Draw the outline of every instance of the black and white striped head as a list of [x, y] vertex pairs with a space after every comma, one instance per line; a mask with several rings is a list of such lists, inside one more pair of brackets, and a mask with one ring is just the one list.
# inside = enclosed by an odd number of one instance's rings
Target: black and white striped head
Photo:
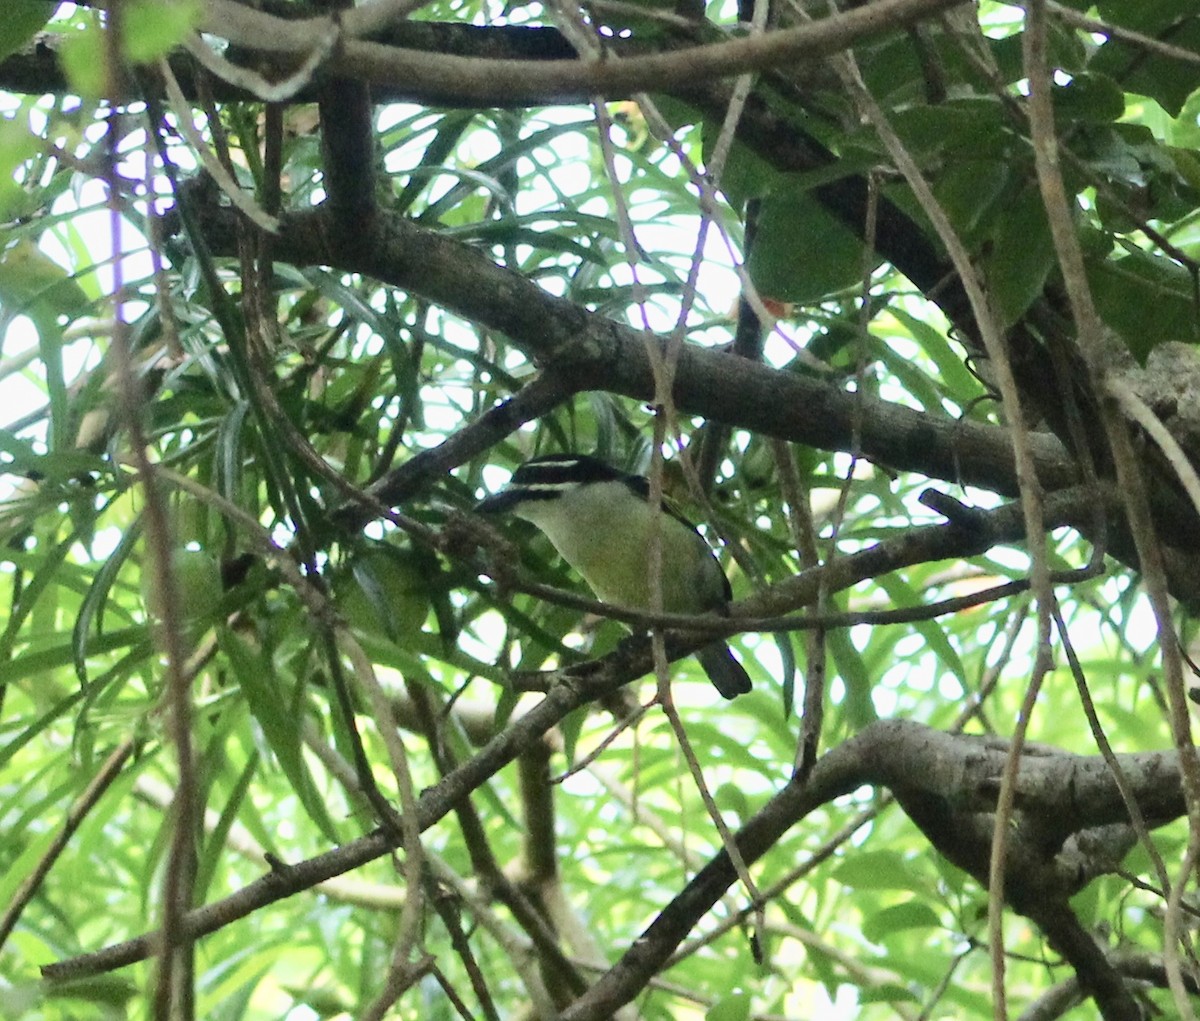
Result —
[[644, 501], [648, 495], [648, 486], [644, 478], [619, 471], [601, 460], [587, 455], [570, 453], [547, 455], [528, 460], [517, 468], [507, 486], [497, 493], [482, 500], [475, 508], [480, 513], [512, 512], [522, 505], [556, 500], [587, 485], [610, 482], [620, 483]]

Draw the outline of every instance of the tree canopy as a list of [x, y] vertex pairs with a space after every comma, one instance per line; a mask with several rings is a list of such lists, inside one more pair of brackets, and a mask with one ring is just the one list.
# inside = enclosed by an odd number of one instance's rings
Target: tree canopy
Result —
[[[1195, 1016], [1200, 774], [1188, 713], [1200, 573], [1200, 13], [1190, 1], [614, 0], [504, 5], [473, 0], [9, 0], [0, 28], [0, 455], [0, 571], [0, 1016], [49, 1018], [877, 1019]], [[711, 541], [733, 586], [729, 616], [687, 619], [601, 605], [535, 528], [472, 510], [531, 455], [589, 453], [648, 478]], [[727, 637], [755, 682], [751, 693], [722, 701], [692, 655], [716, 636]]]

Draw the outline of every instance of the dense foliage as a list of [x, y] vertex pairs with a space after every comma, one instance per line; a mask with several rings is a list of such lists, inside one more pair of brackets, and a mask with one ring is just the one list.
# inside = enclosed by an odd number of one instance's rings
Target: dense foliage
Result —
[[[1200, 90], [1200, 14], [1188, 0], [1016, 3], [897, 0], [830, 6], [799, 0], [537, 4], [308, 0], [55, 3], [11, 0], [0, 24], [0, 455], [0, 571], [0, 1016], [49, 1018], [924, 1018], [1185, 1016], [1200, 985], [1191, 938], [1200, 829], [1200, 767], [1188, 734], [1189, 610], [1200, 598]], [[471, 513], [528, 456], [581, 450], [650, 476], [718, 548], [736, 598], [729, 622], [630, 637], [531, 526]], [[690, 654], [724, 623], [755, 690], [724, 703]]]

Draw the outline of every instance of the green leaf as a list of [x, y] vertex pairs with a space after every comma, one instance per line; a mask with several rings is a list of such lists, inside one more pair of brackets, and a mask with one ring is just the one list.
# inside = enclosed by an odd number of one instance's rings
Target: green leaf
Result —
[[355, 587], [343, 586], [338, 589], [339, 608], [355, 626], [367, 631], [380, 631], [397, 644], [406, 646], [413, 635], [421, 630], [429, 611], [428, 580], [431, 576], [427, 565], [421, 563], [418, 555], [381, 542], [356, 556], [350, 567]]
[[140, 995], [141, 989], [130, 979], [113, 975], [99, 975], [58, 983], [44, 983], [43, 988], [47, 1000], [80, 1000], [107, 1008], [105, 1012], [108, 1016], [125, 1016], [124, 1007]]
[[[1178, 116], [1188, 98], [1200, 85], [1200, 69], [1194, 61], [1181, 60], [1147, 49], [1134, 40], [1126, 40], [1113, 36], [1102, 45], [1089, 65], [1088, 69], [1105, 74], [1122, 84], [1123, 90], [1153, 97], [1173, 116]], [[1200, 21], [1193, 0], [1143, 0], [1139, 2], [1124, 0], [1104, 0], [1097, 5], [1102, 20], [1154, 38], [1160, 38], [1185, 51], [1200, 52]]]
[[1075, 75], [1067, 84], [1053, 87], [1052, 97], [1055, 118], [1060, 131], [1070, 128], [1069, 121], [1084, 122], [1112, 122], [1124, 115], [1126, 108], [1126, 98], [1122, 87], [1106, 75], [1094, 73], [1082, 73]]
[[336, 844], [340, 839], [325, 806], [324, 800], [317, 790], [302, 754], [301, 721], [293, 704], [294, 698], [280, 688], [275, 671], [267, 656], [231, 629], [219, 628], [218, 635], [220, 646], [232, 665], [251, 713], [258, 722], [276, 759], [309, 816], [327, 839]]
[[935, 195], [957, 230], [971, 247], [975, 248], [981, 231], [989, 231], [993, 228], [995, 217], [1002, 214], [1001, 197], [1009, 190], [1021, 169], [1021, 164], [1014, 165], [1006, 160], [971, 159], [951, 162], [936, 179], [934, 186]]
[[[195, 0], [188, 0], [167, 4], [151, 0], [134, 0], [123, 5], [122, 24], [124, 28], [121, 50], [123, 60], [135, 64], [148, 63], [176, 48], [199, 21], [203, 9]], [[106, 69], [109, 57], [105, 31], [94, 19], [84, 30], [68, 35], [59, 51], [59, 59], [73, 91], [81, 96], [93, 99], [101, 98], [106, 94], [108, 82]]]
[[58, 5], [54, 0], [8, 0], [4, 12], [4, 17], [0, 19], [0, 61], [23, 47], [43, 28], [53, 15]]
[[24, 238], [5, 249], [0, 260], [0, 303], [7, 311], [48, 317], [52, 320], [60, 315], [74, 316], [90, 308], [90, 300], [71, 274], [43, 252], [32, 239]]
[[174, 50], [198, 23], [203, 12], [202, 5], [196, 0], [175, 0], [171, 3], [163, 3], [159, 0], [135, 0], [125, 6], [124, 22], [125, 32], [123, 56], [135, 64], [148, 63]]
[[82, 97], [94, 100], [104, 96], [106, 84], [106, 58], [103, 31], [96, 22], [81, 30], [67, 35], [59, 49], [58, 58], [72, 92]]
[[0, 222], [12, 219], [25, 203], [25, 188], [18, 180], [19, 168], [42, 149], [42, 140], [33, 133], [24, 116], [0, 117]]
[[[1022, 153], [1024, 146], [1008, 126], [1003, 106], [997, 99], [990, 97], [972, 97], [935, 106], [914, 104], [896, 112], [893, 117], [893, 125], [908, 149], [923, 162], [965, 160], [973, 162], [984, 158], [1009, 160]], [[877, 145], [872, 134], [866, 136], [868, 145]]]
[[746, 1021], [750, 1016], [752, 997], [750, 993], [738, 991], [721, 997], [704, 1015], [706, 1021]]
[[1143, 362], [1154, 347], [1165, 341], [1197, 342], [1200, 338], [1193, 301], [1193, 281], [1187, 270], [1166, 258], [1146, 252], [1135, 252], [1115, 260], [1087, 261], [1086, 266], [1088, 279], [1098, 312], [1107, 324], [1121, 336], [1139, 362]]
[[241, 809], [249, 794], [250, 788], [258, 770], [259, 756], [256, 752], [251, 755], [236, 781], [216, 825], [208, 836], [198, 862], [194, 889], [196, 899], [202, 903], [226, 852], [225, 842]]
[[988, 286], [995, 307], [1000, 314], [1003, 325], [1008, 326], [1017, 321], [1041, 293], [1051, 270], [1056, 265], [1056, 257], [1048, 223], [1038, 187], [1030, 181], [1020, 192], [1003, 203], [1003, 213], [1000, 217], [984, 264]]
[[872, 942], [880, 944], [887, 936], [896, 932], [916, 928], [941, 928], [942, 923], [938, 916], [926, 902], [914, 899], [900, 904], [890, 906], [867, 917], [862, 928], [863, 935]]
[[908, 862], [899, 853], [891, 851], [867, 851], [850, 849], [832, 874], [843, 885], [860, 890], [904, 890], [920, 892], [927, 892], [927, 885], [914, 875]]
[[[748, 200], [765, 196], [782, 176], [768, 161], [748, 147], [736, 142], [730, 147], [719, 182], [721, 190], [735, 207], [739, 207]], [[706, 118], [702, 125], [703, 153], [706, 165], [710, 159], [722, 125]]]
[[861, 1004], [882, 1003], [911, 1003], [918, 1002], [918, 998], [913, 991], [897, 983], [886, 983], [881, 985], [862, 988], [859, 992], [858, 1000]]
[[789, 174], [763, 198], [759, 214], [757, 234], [746, 266], [756, 287], [762, 295], [780, 301], [803, 303], [814, 302], [861, 283], [865, 269], [863, 244], [850, 230], [812, 197], [808, 184]]
[[79, 610], [73, 627], [72, 642], [75, 652], [75, 671], [82, 685], [87, 683], [86, 661], [89, 653], [92, 625], [95, 621], [98, 633], [101, 627], [104, 607], [115, 579], [136, 545], [141, 533], [141, 521], [140, 516], [131, 523], [110, 555], [100, 566]]
[[[928, 648], [953, 675], [965, 689], [967, 681], [965, 668], [957, 651], [950, 642], [941, 624], [935, 620], [913, 622], [912, 627], [925, 641]], [[886, 574], [875, 579], [888, 595], [892, 604], [899, 608], [919, 606], [923, 601], [919, 594], [897, 574]]]
[[862, 657], [851, 641], [848, 630], [838, 629], [827, 634], [826, 643], [846, 690], [844, 705], [846, 715], [852, 727], [857, 729], [876, 719], [877, 714], [872, 697], [872, 679], [863, 662]]

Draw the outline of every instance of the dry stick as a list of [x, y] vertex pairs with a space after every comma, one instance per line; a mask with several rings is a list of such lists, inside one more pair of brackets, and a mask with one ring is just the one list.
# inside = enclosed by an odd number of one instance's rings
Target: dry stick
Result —
[[403, 871], [407, 895], [389, 968], [389, 975], [379, 996], [362, 1015], [366, 1019], [382, 1018], [394, 1002], [421, 974], [418, 965], [410, 959], [419, 939], [423, 905], [422, 890], [423, 852], [417, 820], [416, 795], [406, 753], [389, 699], [379, 683], [370, 659], [348, 629], [338, 629], [337, 637], [353, 666], [356, 679], [368, 696], [381, 737], [388, 752], [400, 799], [402, 814], [399, 820], [405, 855]]
[[624, 732], [635, 727], [654, 703], [639, 705], [637, 710], [625, 717], [621, 718], [606, 736], [598, 744], [594, 749], [563, 772], [551, 778], [550, 783], [560, 784], [580, 772], [586, 770], [590, 772], [590, 768], [615, 741]]
[[[538, 953], [544, 970], [573, 990], [582, 991], [587, 985], [560, 947], [560, 934], [549, 918], [498, 865], [483, 825], [470, 800], [465, 799], [454, 808], [474, 875], [477, 881], [508, 908], [514, 919], [527, 933]], [[439, 713], [430, 692], [415, 687], [410, 692], [415, 718], [414, 725], [425, 737], [439, 776], [444, 778], [455, 771], [457, 764], [448, 746], [442, 742], [438, 722]], [[530, 746], [544, 741], [544, 734], [524, 742], [516, 758], [519, 764], [527, 754]]]
[[1148, 827], [1126, 775], [1119, 763], [1101, 723], [1087, 685], [1087, 680], [1062, 616], [1060, 607], [1056, 604], [1053, 610], [1053, 618], [1093, 737], [1113, 776], [1115, 783], [1129, 813], [1131, 824], [1154, 866], [1165, 894], [1171, 890], [1165, 864], [1157, 847], [1151, 839]]
[[[1194, 507], [1200, 514], [1200, 477], [1172, 434], [1125, 381], [1113, 375], [1106, 380], [1108, 392], [1112, 394], [1125, 414], [1139, 425], [1157, 445], [1178, 477]], [[1184, 906], [1182, 896], [1192, 870], [1187, 860], [1195, 861], [1200, 854], [1200, 844], [1193, 827], [1184, 866], [1180, 870], [1180, 882], [1173, 888], [1169, 885], [1163, 865], [1147, 835], [1146, 842], [1152, 851], [1152, 859], [1158, 869], [1168, 905], [1166, 932], [1170, 936], [1172, 927], [1181, 932]], [[1163, 647], [1164, 662], [1169, 657], [1179, 660], [1179, 648], [1172, 629], [1169, 652]], [[1171, 701], [1172, 685], [1168, 682], [1168, 697], [1174, 724], [1176, 715], [1176, 707]], [[1165, 956], [1168, 977], [1172, 974], [1172, 952], [1168, 952]], [[1160, 627], [1160, 647], [1165, 645]], [[1169, 938], [1169, 945], [1175, 948], [1176, 940]], [[1180, 664], [1180, 684], [1182, 684], [1182, 664]], [[1195, 823], [1190, 812], [1189, 823]], [[1183, 975], [1179, 970], [1179, 979], [1183, 982]], [[1184, 708], [1185, 721], [1188, 711]], [[1135, 825], [1140, 821], [1134, 816]]]
[[[1200, 767], [1191, 738], [1181, 659], [1170, 618], [1170, 605], [1161, 553], [1140, 482], [1140, 470], [1125, 426], [1104, 402], [1110, 394], [1104, 366], [1103, 327], [1093, 302], [1066, 192], [1059, 169], [1047, 48], [1045, 9], [1042, 0], [1027, 3], [1023, 45], [1026, 73], [1030, 84], [1029, 111], [1036, 170], [1051, 233], [1085, 361], [1101, 399], [1099, 408], [1113, 455], [1118, 483], [1125, 495], [1129, 523], [1142, 571], [1143, 580], [1156, 620], [1171, 715], [1173, 738], [1179, 754], [1189, 818], [1189, 844], [1184, 863], [1186, 867], [1200, 855]], [[1191, 869], [1183, 870], [1169, 898], [1165, 921], [1165, 965], [1172, 994], [1180, 1017], [1195, 1018], [1182, 976], [1178, 939], [1183, 929], [1180, 905]]]
[[[428, 886], [435, 887], [427, 896], [428, 901], [443, 919], [455, 950], [462, 958], [473, 988], [489, 1021], [497, 1021], [497, 1014], [481, 972], [459, 923], [456, 911], [444, 904], [436, 889], [436, 882], [429, 876], [421, 875], [418, 879], [423, 890]], [[371, 800], [357, 771], [324, 741], [320, 740], [311, 721], [306, 720], [304, 740], [351, 796], [360, 800]], [[355, 897], [356, 889], [344, 880], [336, 879], [318, 885], [316, 889], [326, 890], [330, 895], [351, 902], [364, 903], [362, 896]], [[408, 902], [414, 900], [407, 889], [397, 905], [393, 902], [398, 891], [390, 886], [383, 888], [394, 898], [383, 904], [370, 905], [403, 909]], [[410, 976], [420, 977], [422, 961], [409, 967]], [[430, 853], [421, 848], [422, 866], [427, 862]], [[390, 700], [388, 701], [387, 718], [394, 718]], [[405, 819], [399, 821], [400, 831], [405, 832]], [[426, 733], [427, 739], [432, 742], [437, 738]], [[522, 967], [516, 966], [518, 974], [524, 973]], [[437, 863], [444, 871], [449, 867]], [[262, 854], [258, 851], [257, 858], [262, 861]], [[405, 931], [403, 921], [399, 931]], [[537, 1002], [538, 997], [531, 993], [532, 998]]]
[[969, 254], [922, 173], [863, 82], [852, 55], [839, 59], [843, 79], [861, 110], [873, 127], [945, 246], [969, 300], [979, 333], [993, 367], [1012, 439], [1030, 559], [1030, 582], [1038, 600], [1038, 630], [1034, 668], [1013, 735], [1009, 757], [1002, 777], [997, 804], [989, 884], [989, 941], [992, 951], [994, 1016], [1001, 1021], [1007, 1016], [1004, 985], [1003, 911], [1003, 876], [1016, 776], [1030, 715], [1041, 682], [1050, 667], [1050, 574], [1045, 548], [1041, 489], [1034, 466], [1028, 431], [1023, 419], [1018, 390], [1002, 335]]
[[[524, 424], [548, 413], [569, 395], [556, 377], [548, 373], [539, 373], [509, 398], [496, 405], [434, 447], [415, 453], [401, 465], [389, 471], [366, 489], [367, 494], [382, 503], [398, 504], [410, 499], [424, 484], [485, 451]], [[365, 525], [368, 518], [363, 518], [361, 508], [353, 506], [335, 511], [339, 523], [348, 527]]]
[[[449, 903], [450, 898], [443, 895], [431, 878], [428, 884], [433, 888], [429, 900], [445, 926], [452, 948], [461, 960], [469, 981], [487, 1021], [501, 1021], [481, 968], [462, 926], [457, 907]], [[464, 1009], [462, 1015], [470, 1020], [471, 1014]], [[440, 975], [440, 971], [434, 973]]]
[[[418, 877], [427, 900], [442, 918], [454, 949], [462, 959], [470, 981], [488, 1021], [498, 1021], [498, 1017], [480, 970], [460, 925], [456, 911], [444, 903], [431, 877], [424, 874]], [[321, 738], [311, 720], [305, 719], [302, 737], [305, 743], [318, 757], [330, 772], [343, 786], [352, 800], [370, 802], [370, 798], [357, 771]], [[318, 885], [316, 889], [324, 890], [332, 897], [373, 907], [387, 907], [402, 911], [411, 898], [408, 890], [401, 892], [393, 886], [382, 887], [390, 898], [381, 904], [377, 894], [372, 901], [365, 900], [353, 883], [337, 878]], [[392, 702], [388, 700], [388, 719], [393, 717]], [[420, 963], [410, 969], [410, 974], [419, 974]], [[256, 856], [260, 862], [263, 858], [260, 850]], [[401, 819], [400, 828], [404, 831], [405, 823]], [[423, 862], [426, 853], [422, 847]], [[406, 927], [401, 923], [400, 932]]]
[[[1041, 993], [1026, 1009], [1017, 1021], [1058, 1021], [1062, 1018], [1076, 1016], [1068, 1014], [1071, 1009], [1083, 1002], [1085, 995], [1081, 988], [1078, 976], [1072, 975]], [[1114, 970], [1140, 984], [1159, 988], [1165, 984], [1165, 969], [1160, 956], [1148, 953], [1117, 949], [1110, 954]], [[1189, 989], [1195, 994], [1200, 988], [1196, 980], [1188, 977]]]
[[[344, 684], [340, 677], [341, 668], [335, 645], [337, 614], [326, 594], [301, 572], [294, 560], [278, 547], [266, 529], [246, 511], [190, 478], [160, 467], [160, 477], [216, 509], [225, 517], [241, 526], [244, 532], [265, 555], [271, 558], [315, 622], [331, 648], [330, 663], [335, 691], [342, 702], [356, 760], [356, 781], [384, 827], [392, 830], [396, 824], [394, 809], [373, 782], [353, 719]], [[404, 824], [402, 819], [399, 825], [403, 834]], [[336, 769], [330, 769], [335, 775], [339, 775]]]
[[46, 876], [53, 867], [79, 826], [116, 778], [136, 746], [133, 738], [126, 738], [109, 756], [84, 790], [66, 812], [60, 831], [14, 892], [0, 920], [0, 949], [4, 945], [28, 903], [36, 894]]
[[1106, 381], [1108, 390], [1116, 399], [1125, 415], [1138, 424], [1159, 448], [1176, 474], [1194, 508], [1200, 515], [1200, 477], [1192, 463], [1175, 438], [1147, 404], [1143, 401], [1126, 381], [1114, 375]]
[[[687, 318], [695, 301], [697, 284], [709, 227], [715, 220], [723, 234], [725, 229], [719, 221], [716, 191], [751, 84], [750, 76], [744, 75], [737, 80], [706, 175], [697, 175], [701, 183], [701, 218], [675, 329], [669, 339], [665, 371], [661, 374], [655, 369], [656, 401], [664, 407], [674, 435], [679, 436], [673, 399], [672, 384], [686, 329]], [[666, 683], [665, 647], [660, 672], [659, 694], [666, 718], [674, 733], [706, 810], [757, 913], [757, 931], [761, 932], [765, 925], [760, 896], [742, 855], [710, 791], [698, 758], [688, 738]], [[656, 522], [661, 516], [661, 441], [655, 444], [651, 475], [651, 506], [656, 510]], [[767, 0], [754, 0], [752, 37], [761, 37], [766, 25], [768, 10]], [[690, 460], [682, 458], [686, 470], [691, 469], [689, 483], [693, 492], [704, 495]], [[651, 121], [661, 122], [661, 117], [648, 96], [638, 96], [639, 101], [651, 110]], [[647, 334], [647, 351], [654, 366], [657, 353]], [[661, 645], [661, 632], [655, 631], [657, 661]], [[652, 534], [652, 543], [661, 544], [657, 526]], [[659, 568], [660, 553], [651, 560]], [[662, 602], [654, 601], [651, 606], [658, 610]], [[755, 942], [755, 958], [761, 951]]]
[[[781, 493], [787, 505], [789, 526], [802, 570], [816, 569], [820, 562], [816, 528], [812, 516], [809, 490], [802, 485], [791, 446], [784, 441], [771, 438], [770, 445], [779, 475]], [[810, 769], [818, 748], [823, 714], [826, 677], [826, 653], [825, 628], [815, 627], [805, 637], [805, 686], [802, 713], [803, 726], [794, 757], [794, 770], [801, 771]], [[816, 602], [818, 617], [824, 612], [825, 592], [821, 591]]]
[[177, 127], [190, 144], [206, 170], [230, 202], [261, 229], [269, 233], [276, 233], [279, 227], [279, 220], [262, 209], [250, 194], [242, 189], [236, 182], [226, 163], [214, 154], [193, 123], [190, 106], [166, 58], [162, 57], [158, 61], [156, 68], [165, 83], [168, 102], [176, 118]]
[[[426, 973], [432, 975], [464, 1021], [473, 1021], [473, 1017], [468, 1008], [450, 981], [431, 959]], [[443, 922], [451, 929], [457, 922], [448, 911], [443, 917]]]
[[[114, 323], [112, 352], [121, 395], [120, 408], [145, 496], [146, 539], [151, 556], [152, 584], [158, 591], [161, 614], [158, 636], [166, 661], [167, 729], [176, 751], [178, 778], [173, 824], [164, 873], [160, 964], [154, 997], [154, 1017], [189, 1021], [194, 1015], [194, 939], [181, 922], [190, 905], [196, 862], [192, 842], [198, 785], [195, 780], [190, 727], [190, 685], [184, 672], [183, 621], [181, 598], [173, 571], [171, 531], [155, 468], [149, 457], [141, 419], [142, 400], [134, 370], [129, 331], [123, 317], [123, 277], [122, 228], [117, 167], [121, 113], [114, 100], [108, 119], [106, 177], [113, 262]], [[118, 96], [124, 23], [119, 0], [110, 2], [104, 52], [107, 94]]]
[[[507, 589], [535, 596], [540, 600], [619, 621], [630, 626], [631, 630], [669, 629], [691, 639], [702, 636], [714, 639], [746, 632], [770, 632], [841, 628], [859, 625], [881, 626], [919, 622], [958, 612], [1025, 592], [1031, 587], [1027, 579], [1019, 579], [920, 606], [882, 610], [846, 611], [760, 617], [745, 615], [746, 602], [740, 601], [731, 605], [735, 612], [730, 618], [646, 612], [608, 604], [570, 591], [519, 578], [515, 581], [506, 580]], [[1063, 572], [1051, 572], [1050, 579], [1053, 584], [1069, 584], [1089, 579], [1101, 573], [1090, 566]], [[779, 590], [792, 587], [785, 581], [761, 590], [750, 602], [761, 604]], [[829, 563], [803, 573], [815, 577], [837, 572]], [[815, 598], [806, 593], [800, 605], [810, 605]]]
[[[661, 539], [662, 487], [662, 450], [668, 428], [676, 437], [679, 432], [673, 400], [674, 371], [682, 350], [687, 318], [695, 300], [698, 277], [709, 224], [716, 213], [715, 182], [697, 172], [685, 154], [680, 153], [684, 165], [700, 188], [703, 208], [696, 244], [681, 299], [676, 326], [669, 337], [665, 356], [653, 344], [644, 305], [639, 303], [642, 312], [646, 350], [654, 378], [656, 414], [649, 479], [649, 501], [653, 514], [648, 547], [650, 604], [651, 612], [662, 612], [662, 543]], [[658, 699], [673, 730], [701, 798], [753, 903], [758, 901], [755, 884], [711, 794], [673, 703], [665, 646], [661, 628], [651, 628], [651, 641], [658, 687]], [[718, 174], [729, 147], [748, 89], [748, 82], [740, 98], [732, 102], [718, 140]], [[648, 95], [637, 95], [636, 100], [643, 109], [654, 133], [678, 152], [674, 137]], [[600, 46], [578, 33], [571, 35], [574, 44], [597, 57]], [[636, 283], [636, 266], [632, 262], [638, 249], [631, 229], [627, 248]], [[765, 24], [766, 8], [765, 0], [756, 0], [756, 21]], [[601, 146], [608, 166], [610, 155], [602, 136]], [[623, 198], [618, 198], [618, 206], [623, 209]]]
[[[393, 884], [336, 877], [314, 886], [313, 890], [332, 901], [379, 911], [398, 913], [403, 907], [405, 891]], [[221, 834], [225, 847], [257, 868], [270, 867], [270, 855], [246, 830], [236, 824]], [[134, 796], [142, 802], [161, 811], [169, 810], [174, 793], [168, 784], [142, 773], [138, 776], [133, 789]], [[204, 832], [211, 837], [220, 827], [220, 814], [211, 808], [205, 810], [202, 822]], [[342, 760], [342, 775], [334, 774], [339, 781], [345, 784], [344, 776], [350, 776], [349, 792], [358, 796], [361, 789], [350, 765]], [[302, 739], [311, 747], [312, 726], [310, 718], [305, 720], [310, 725]], [[322, 747], [318, 742], [313, 750]]]
[[551, 1019], [557, 1016], [553, 1002], [538, 971], [537, 962], [532, 941], [528, 937], [516, 932], [493, 911], [484, 897], [435, 853], [428, 851], [427, 858], [430, 871], [434, 879], [451, 889], [466, 906], [482, 929], [492, 937], [511, 962], [529, 995], [532, 1007], [539, 1019]]

